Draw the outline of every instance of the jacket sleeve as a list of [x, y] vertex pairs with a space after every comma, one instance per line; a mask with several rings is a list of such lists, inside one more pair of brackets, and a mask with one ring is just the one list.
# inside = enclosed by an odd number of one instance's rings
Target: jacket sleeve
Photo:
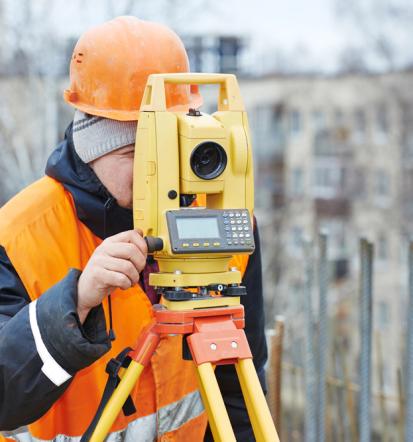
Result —
[[[246, 287], [248, 294], [240, 299], [245, 309], [245, 330], [251, 351], [252, 351], [254, 364], [262, 386], [265, 392], [265, 373], [264, 368], [267, 358], [267, 349], [265, 337], [263, 300], [262, 279], [260, 244], [258, 228], [255, 222], [254, 236], [255, 244], [255, 252], [250, 256], [245, 274], [244, 273], [243, 283]], [[216, 368], [215, 372], [231, 422], [236, 438], [237, 442], [250, 442], [255, 440], [236, 373], [233, 365], [223, 365]], [[212, 435], [209, 428], [208, 429], [204, 441], [213, 441]]]
[[111, 348], [106, 333], [106, 326], [102, 306], [93, 309], [82, 326], [79, 321], [76, 311], [77, 299], [77, 281], [80, 274], [79, 270], [70, 270], [66, 277], [42, 295], [38, 300], [31, 302], [27, 292], [4, 249], [0, 245], [0, 430], [9, 431], [32, 422], [42, 416], [65, 391], [76, 372], [92, 363]]

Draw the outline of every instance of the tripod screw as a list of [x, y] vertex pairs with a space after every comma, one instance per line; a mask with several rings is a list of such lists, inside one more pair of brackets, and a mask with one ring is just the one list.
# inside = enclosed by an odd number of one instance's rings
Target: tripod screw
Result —
[[235, 349], [239, 347], [238, 346], [237, 342], [233, 341], [231, 343], [231, 347]]
[[211, 350], [216, 350], [217, 349], [217, 345], [214, 343], [213, 342], [210, 346]]

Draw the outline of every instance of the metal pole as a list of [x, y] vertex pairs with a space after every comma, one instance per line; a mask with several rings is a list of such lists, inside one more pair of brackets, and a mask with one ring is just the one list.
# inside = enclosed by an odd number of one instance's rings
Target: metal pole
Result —
[[305, 383], [306, 390], [305, 413], [305, 442], [316, 442], [316, 412], [315, 403], [316, 381], [316, 372], [314, 352], [313, 320], [312, 307], [313, 275], [312, 241], [306, 240], [303, 243], [304, 248], [305, 270], [304, 275], [305, 279], [304, 288], [304, 300], [303, 304], [305, 309]]
[[377, 364], [377, 370], [379, 385], [379, 402], [380, 410], [381, 430], [382, 442], [388, 442], [390, 439], [389, 434], [389, 426], [388, 424], [389, 420], [387, 415], [384, 382], [384, 362], [383, 357], [381, 337], [381, 334], [378, 330], [375, 334], [376, 342]]
[[407, 314], [407, 340], [406, 347], [407, 363], [405, 379], [405, 383], [406, 391], [405, 395], [406, 399], [405, 416], [405, 441], [413, 441], [413, 244], [412, 240], [409, 244], [409, 280], [408, 291], [409, 296]]
[[319, 332], [318, 355], [318, 372], [317, 395], [317, 411], [318, 417], [317, 422], [318, 442], [325, 442], [326, 390], [326, 374], [327, 360], [328, 344], [327, 335], [328, 331], [327, 328], [328, 324], [327, 319], [327, 299], [328, 281], [329, 277], [328, 273], [327, 252], [327, 242], [328, 238], [326, 233], [322, 232], [319, 235], [319, 321]]
[[360, 322], [360, 339], [361, 343], [360, 350], [360, 356], [359, 381], [360, 385], [359, 402], [359, 424], [360, 442], [370, 442], [371, 432], [371, 419], [370, 415], [371, 395], [371, 365], [372, 343], [372, 291], [373, 287], [372, 280], [373, 252], [373, 245], [365, 239], [361, 239], [360, 244], [360, 259], [361, 269], [360, 292], [360, 304], [359, 308]]
[[281, 426], [282, 422], [282, 404], [281, 400], [282, 370], [283, 342], [285, 320], [283, 316], [277, 316], [275, 325], [274, 334], [271, 338], [271, 370], [272, 378], [268, 386], [269, 395], [268, 399], [271, 405], [272, 413], [279, 436], [282, 437], [282, 430]]
[[404, 421], [403, 421], [405, 414], [405, 399], [404, 395], [403, 386], [402, 373], [400, 368], [398, 368], [397, 371], [397, 377], [398, 397], [399, 413], [398, 426], [398, 430], [399, 440], [401, 441], [405, 440], [404, 437]]

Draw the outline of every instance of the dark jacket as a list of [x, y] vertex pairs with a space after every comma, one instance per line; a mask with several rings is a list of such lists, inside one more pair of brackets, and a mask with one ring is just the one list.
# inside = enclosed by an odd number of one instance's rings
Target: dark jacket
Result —
[[[0, 243], [0, 430], [12, 434], [14, 429], [32, 422], [44, 414], [66, 389], [70, 380], [57, 388], [41, 371], [42, 362], [36, 350], [29, 322], [28, 305], [30, 301], [28, 294], [4, 249]], [[73, 374], [96, 360], [111, 347], [106, 332], [105, 320], [100, 306], [93, 309], [82, 326], [76, 312], [78, 270], [68, 270], [67, 276], [42, 296], [36, 308], [40, 330], [48, 351], [65, 370]], [[132, 211], [119, 206], [88, 165], [82, 162], [73, 148], [71, 125], [67, 130], [65, 139], [50, 156], [46, 169], [46, 174], [62, 183], [73, 197], [78, 217], [94, 234], [102, 238], [133, 228]], [[242, 299], [246, 313], [246, 332], [254, 357], [254, 362], [260, 378], [264, 383], [264, 366], [267, 355], [264, 332], [264, 323], [259, 236], [255, 228], [256, 251], [250, 258], [243, 282], [247, 288], [248, 295]], [[217, 367], [216, 373], [238, 440], [253, 441], [251, 429], [233, 366]], [[58, 325], [70, 321], [72, 331], [69, 336], [62, 335], [63, 328]], [[148, 264], [144, 272], [150, 271], [154, 265], [148, 257]], [[213, 440], [208, 431], [205, 440]], [[76, 349], [82, 347], [82, 358]]]

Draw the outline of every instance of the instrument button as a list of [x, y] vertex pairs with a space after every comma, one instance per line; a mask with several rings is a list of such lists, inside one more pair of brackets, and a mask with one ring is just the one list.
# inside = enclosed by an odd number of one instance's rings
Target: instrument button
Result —
[[210, 245], [210, 243], [208, 242], [204, 242], [203, 245], [205, 247], [209, 247]]
[[219, 246], [222, 244], [219, 242], [214, 242], [213, 245], [215, 246]]
[[189, 243], [182, 243], [182, 247], [186, 247], [184, 248], [189, 247]]
[[195, 242], [191, 244], [193, 245], [191, 246], [195, 247], [199, 247], [199, 243]]

